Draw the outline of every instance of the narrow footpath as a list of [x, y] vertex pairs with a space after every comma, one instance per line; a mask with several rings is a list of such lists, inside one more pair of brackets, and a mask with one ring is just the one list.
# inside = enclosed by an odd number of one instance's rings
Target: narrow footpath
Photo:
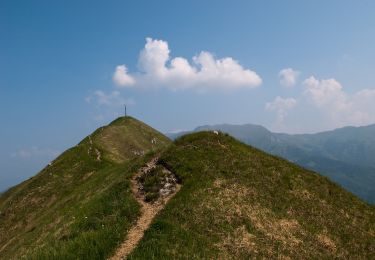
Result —
[[[141, 206], [141, 214], [135, 225], [129, 230], [127, 236], [125, 240], [119, 247], [113, 257], [109, 258], [112, 260], [126, 259], [128, 255], [132, 252], [142, 238], [146, 230], [147, 230], [155, 216], [163, 209], [166, 204], [180, 189], [180, 185], [176, 184], [174, 189], [167, 194], [163, 193], [155, 202], [151, 203], [145, 202], [145, 198], [143, 192], [142, 194], [140, 184], [138, 181], [139, 176], [146, 174], [156, 167], [157, 157], [148, 162], [146, 166], [141, 168], [131, 179], [131, 186], [132, 192], [138, 202]], [[168, 171], [167, 168], [163, 170]]]

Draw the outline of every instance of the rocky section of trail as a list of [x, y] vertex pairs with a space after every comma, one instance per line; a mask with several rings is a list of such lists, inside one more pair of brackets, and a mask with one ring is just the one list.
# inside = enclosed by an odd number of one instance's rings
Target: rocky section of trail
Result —
[[166, 204], [178, 191], [180, 187], [174, 174], [163, 166], [157, 164], [158, 158], [156, 157], [150, 161], [135, 174], [131, 180], [131, 188], [133, 194], [141, 206], [141, 214], [135, 225], [129, 230], [126, 239], [120, 246], [113, 257], [110, 259], [114, 260], [121, 259], [126, 259], [129, 254], [131, 253], [143, 236], [145, 231], [147, 230], [155, 216], [163, 209]]

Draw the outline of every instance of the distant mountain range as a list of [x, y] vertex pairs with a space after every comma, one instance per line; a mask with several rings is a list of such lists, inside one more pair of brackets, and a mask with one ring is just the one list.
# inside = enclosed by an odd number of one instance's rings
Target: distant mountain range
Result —
[[[206, 125], [198, 127], [191, 132], [196, 132], [206, 130], [216, 130], [227, 133], [247, 144], [251, 145], [274, 155], [280, 156], [288, 160], [304, 167], [318, 172], [328, 177], [342, 186], [370, 203], [375, 203], [375, 124], [361, 127], [346, 127], [330, 131], [313, 134], [294, 134], [274, 133], [261, 126], [249, 124], [241, 125], [219, 124], [221, 125]], [[173, 139], [190, 132], [190, 131], [168, 134], [167, 136]]]

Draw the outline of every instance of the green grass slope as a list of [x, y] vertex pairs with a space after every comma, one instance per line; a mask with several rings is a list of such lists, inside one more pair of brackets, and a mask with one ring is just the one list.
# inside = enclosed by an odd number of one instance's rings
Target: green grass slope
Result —
[[170, 144], [169, 139], [150, 127], [131, 117], [117, 119], [107, 126], [98, 129], [76, 146], [63, 153], [48, 166], [34, 177], [14, 187], [0, 196], [0, 259], [103, 259], [110, 255], [123, 239], [127, 229], [132, 225], [139, 215], [139, 206], [131, 194], [129, 178], [144, 162], [149, 156], [141, 156], [148, 152], [156, 151]]
[[272, 259], [375, 259], [375, 208], [359, 199], [324, 177], [295, 165], [287, 161], [243, 144], [231, 137], [223, 134], [217, 135], [210, 132], [200, 132], [179, 138], [175, 143], [162, 154], [159, 163], [173, 171], [182, 182], [182, 188], [156, 218], [135, 250], [130, 254], [130, 259], [247, 259], [251, 258]]
[[[221, 124], [219, 125], [208, 125], [197, 127], [193, 132], [212, 130], [217, 130], [227, 133], [241, 141], [271, 154], [282, 157], [305, 168], [310, 169], [327, 177], [361, 198], [375, 205], [375, 125], [356, 127], [347, 127], [319, 133], [311, 134], [290, 134], [274, 133], [261, 126], [249, 124], [241, 125]], [[185, 132], [171, 134], [167, 134], [170, 138], [174, 139], [187, 133]]]

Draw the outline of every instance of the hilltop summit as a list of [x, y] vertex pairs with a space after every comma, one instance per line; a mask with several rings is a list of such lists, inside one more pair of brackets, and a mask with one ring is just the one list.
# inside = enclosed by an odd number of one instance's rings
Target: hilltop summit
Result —
[[80, 143], [64, 152], [35, 176], [5, 192], [0, 198], [0, 259], [37, 258], [41, 259], [50, 258], [74, 259], [81, 258], [102, 258], [110, 252], [124, 236], [124, 232], [139, 215], [139, 206], [128, 191], [129, 185], [128, 179], [137, 167], [141, 166], [144, 155], [150, 152], [159, 150], [169, 145], [171, 141], [159, 132], [134, 118], [130, 117], [120, 117], [106, 126], [101, 127], [85, 138]]

